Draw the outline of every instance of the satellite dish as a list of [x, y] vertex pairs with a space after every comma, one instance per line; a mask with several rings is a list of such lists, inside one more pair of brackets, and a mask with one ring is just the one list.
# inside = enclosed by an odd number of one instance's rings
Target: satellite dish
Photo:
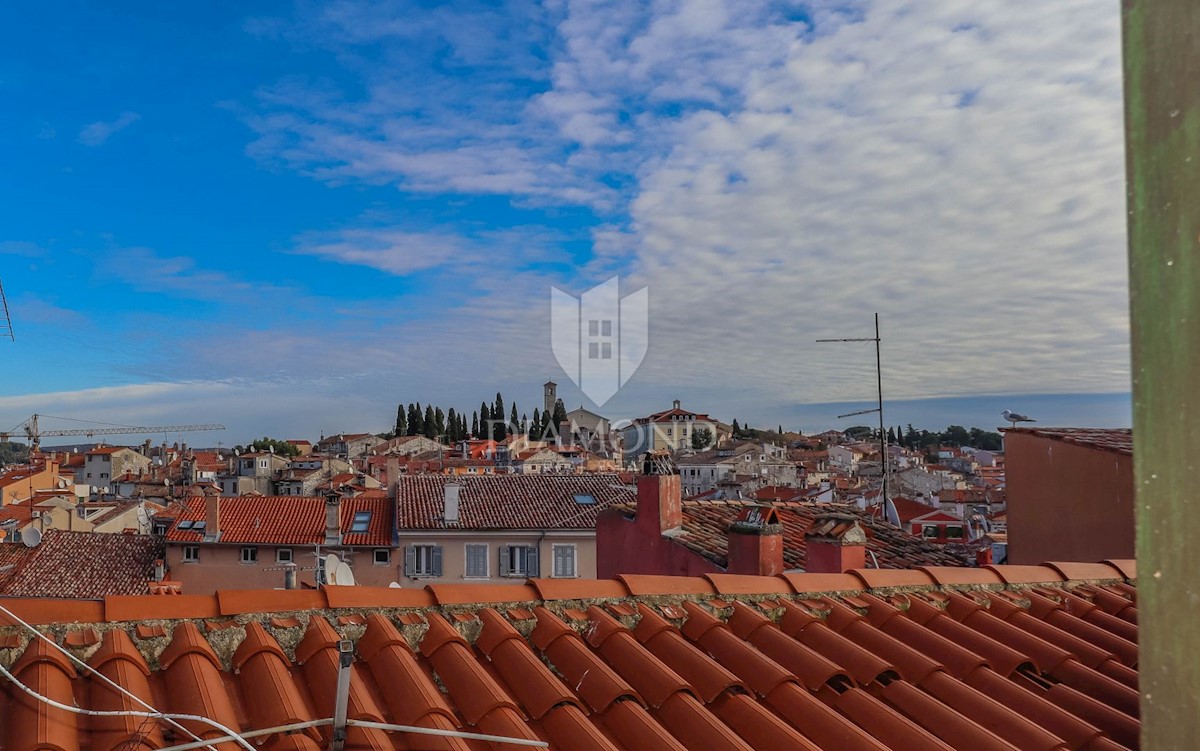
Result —
[[342, 560], [335, 554], [328, 554], [324, 559], [324, 570], [326, 583], [331, 584], [336, 583], [336, 577], [337, 569]]
[[353, 586], [355, 582], [352, 569], [344, 562], [340, 562], [335, 571], [334, 584], [342, 586]]
[[32, 548], [37, 546], [42, 541], [42, 532], [35, 527], [31, 527], [22, 534], [22, 541], [26, 547]]
[[388, 588], [402, 588], [400, 584], [394, 581], [389, 583]]

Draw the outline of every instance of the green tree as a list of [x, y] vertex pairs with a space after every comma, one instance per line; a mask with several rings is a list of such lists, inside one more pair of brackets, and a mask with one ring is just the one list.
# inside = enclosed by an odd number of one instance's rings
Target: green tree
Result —
[[555, 403], [552, 418], [552, 425], [556, 436], [560, 428], [561, 424], [567, 421], [567, 411], [564, 402], [559, 398]]
[[480, 432], [477, 437], [484, 439], [490, 439], [492, 436], [492, 422], [491, 407], [485, 402], [481, 402], [480, 417]]
[[520, 433], [520, 426], [517, 408], [515, 401], [511, 404], [508, 427], [508, 431], [511, 433], [516, 434]]
[[428, 438], [433, 439], [438, 435], [435, 414], [432, 405], [426, 405], [422, 421], [423, 425], [423, 434]]
[[15, 441], [0, 442], [0, 466], [11, 464], [25, 464], [28, 460], [29, 452], [29, 448], [27, 444]]
[[943, 443], [959, 447], [969, 445], [971, 438], [969, 431], [961, 425], [951, 425], [945, 429], [941, 434], [939, 440]]
[[440, 407], [436, 407], [434, 411], [434, 431], [435, 437], [440, 439], [447, 434], [446, 419], [445, 414]]
[[522, 414], [520, 424], [520, 434], [528, 436], [529, 426], [529, 422], [527, 414]]
[[499, 441], [504, 440], [507, 434], [507, 425], [505, 422], [505, 413], [503, 397], [499, 392], [497, 392], [491, 416], [492, 439]]
[[271, 452], [284, 457], [292, 457], [298, 455], [299, 451], [298, 447], [286, 441], [274, 439], [265, 436], [250, 443], [248, 449], [253, 452]]
[[713, 440], [713, 433], [708, 427], [700, 427], [693, 431], [691, 437], [691, 445], [693, 449], [700, 450], [704, 450], [711, 448]]
[[395, 436], [403, 436], [407, 434], [407, 418], [405, 410], [405, 406], [402, 402], [397, 409], [396, 419], [393, 434]]
[[473, 438], [478, 438], [480, 432], [479, 425], [479, 415], [477, 411], [473, 411], [472, 416], [472, 420], [470, 433]]
[[446, 417], [448, 438], [451, 443], [456, 443], [462, 438], [459, 434], [459, 418], [456, 411], [453, 407], [448, 410]]
[[736, 439], [741, 437], [741, 428], [738, 420], [735, 418], [732, 422], [732, 437]]
[[893, 429], [889, 427], [887, 433], [887, 442], [890, 444], [895, 444], [896, 440], [896, 435]]
[[528, 434], [531, 440], [540, 440], [542, 433], [542, 423], [543, 421], [540, 409], [535, 406], [531, 424], [528, 429], [530, 432]]

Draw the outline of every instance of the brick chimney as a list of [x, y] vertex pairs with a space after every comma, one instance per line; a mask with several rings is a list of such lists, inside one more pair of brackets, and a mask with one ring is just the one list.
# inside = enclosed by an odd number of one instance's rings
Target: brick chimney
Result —
[[220, 492], [214, 487], [210, 485], [205, 487], [203, 491], [205, 504], [205, 524], [204, 538], [218, 539], [221, 533], [220, 522]]
[[341, 495], [335, 489], [330, 489], [325, 496], [325, 533], [323, 545], [341, 546], [342, 540], [340, 517]]
[[386, 461], [386, 479], [389, 499], [395, 501], [397, 496], [399, 475], [399, 457], [394, 454], [388, 454]]
[[666, 455], [647, 451], [643, 464], [643, 474], [637, 478], [637, 518], [641, 524], [656, 523], [660, 533], [682, 528], [682, 500], [680, 478], [673, 464]]
[[773, 576], [784, 572], [783, 545], [783, 527], [775, 510], [768, 506], [763, 507], [755, 506], [743, 510], [728, 529], [728, 559], [726, 569], [728, 573]]
[[837, 512], [828, 512], [817, 516], [806, 535], [806, 571], [810, 573], [840, 573], [857, 568], [865, 568], [865, 556], [867, 537], [856, 516]]

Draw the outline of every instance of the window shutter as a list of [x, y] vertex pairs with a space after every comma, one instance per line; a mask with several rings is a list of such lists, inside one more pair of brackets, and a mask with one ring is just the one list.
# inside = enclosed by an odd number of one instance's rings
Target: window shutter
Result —
[[540, 576], [539, 559], [539, 550], [537, 546], [531, 546], [528, 551], [528, 563], [526, 572], [526, 576], [530, 578], [536, 578]]
[[432, 575], [438, 577], [442, 576], [442, 558], [443, 548], [440, 546], [436, 546], [431, 548], [432, 563], [431, 561]]
[[416, 554], [417, 552], [415, 546], [410, 545], [405, 547], [405, 575], [411, 577], [415, 575], [416, 563]]
[[512, 574], [510, 565], [511, 555], [511, 546], [503, 545], [499, 547], [499, 573], [501, 577], [506, 577]]

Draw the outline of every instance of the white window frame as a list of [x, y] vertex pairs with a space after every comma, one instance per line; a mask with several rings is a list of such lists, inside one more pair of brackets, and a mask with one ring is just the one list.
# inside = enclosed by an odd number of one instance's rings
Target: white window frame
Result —
[[257, 546], [242, 546], [240, 550], [240, 563], [246, 565], [257, 564], [257, 556], [258, 550]]
[[388, 548], [375, 548], [372, 553], [373, 557], [373, 564], [379, 566], [391, 565], [391, 550]]
[[185, 545], [182, 549], [182, 554], [181, 561], [184, 563], [195, 563], [199, 562], [199, 546], [195, 545]]
[[[490, 546], [486, 543], [466, 543], [464, 546], [464, 578], [471, 579], [486, 579], [490, 578]], [[482, 560], [484, 572], [481, 574], [471, 572], [471, 548], [482, 549]]]
[[405, 576], [412, 578], [434, 578], [442, 576], [442, 546], [434, 543], [420, 543], [407, 546], [405, 554]]
[[[499, 546], [499, 576], [507, 578], [537, 578], [540, 574], [540, 552], [537, 543], [515, 543]], [[517, 550], [525, 550], [523, 554], [516, 553]], [[520, 565], [514, 565], [519, 560]]]
[[[579, 578], [578, 565], [578, 552], [577, 545], [573, 543], [556, 543], [552, 545], [552, 570], [551, 574], [552, 578]], [[565, 568], [560, 568], [560, 553], [564, 551], [570, 551], [569, 559], [570, 563], [570, 571], [566, 573]]]
[[276, 548], [276, 563], [281, 564], [294, 563], [294, 552], [292, 548], [288, 547]]

